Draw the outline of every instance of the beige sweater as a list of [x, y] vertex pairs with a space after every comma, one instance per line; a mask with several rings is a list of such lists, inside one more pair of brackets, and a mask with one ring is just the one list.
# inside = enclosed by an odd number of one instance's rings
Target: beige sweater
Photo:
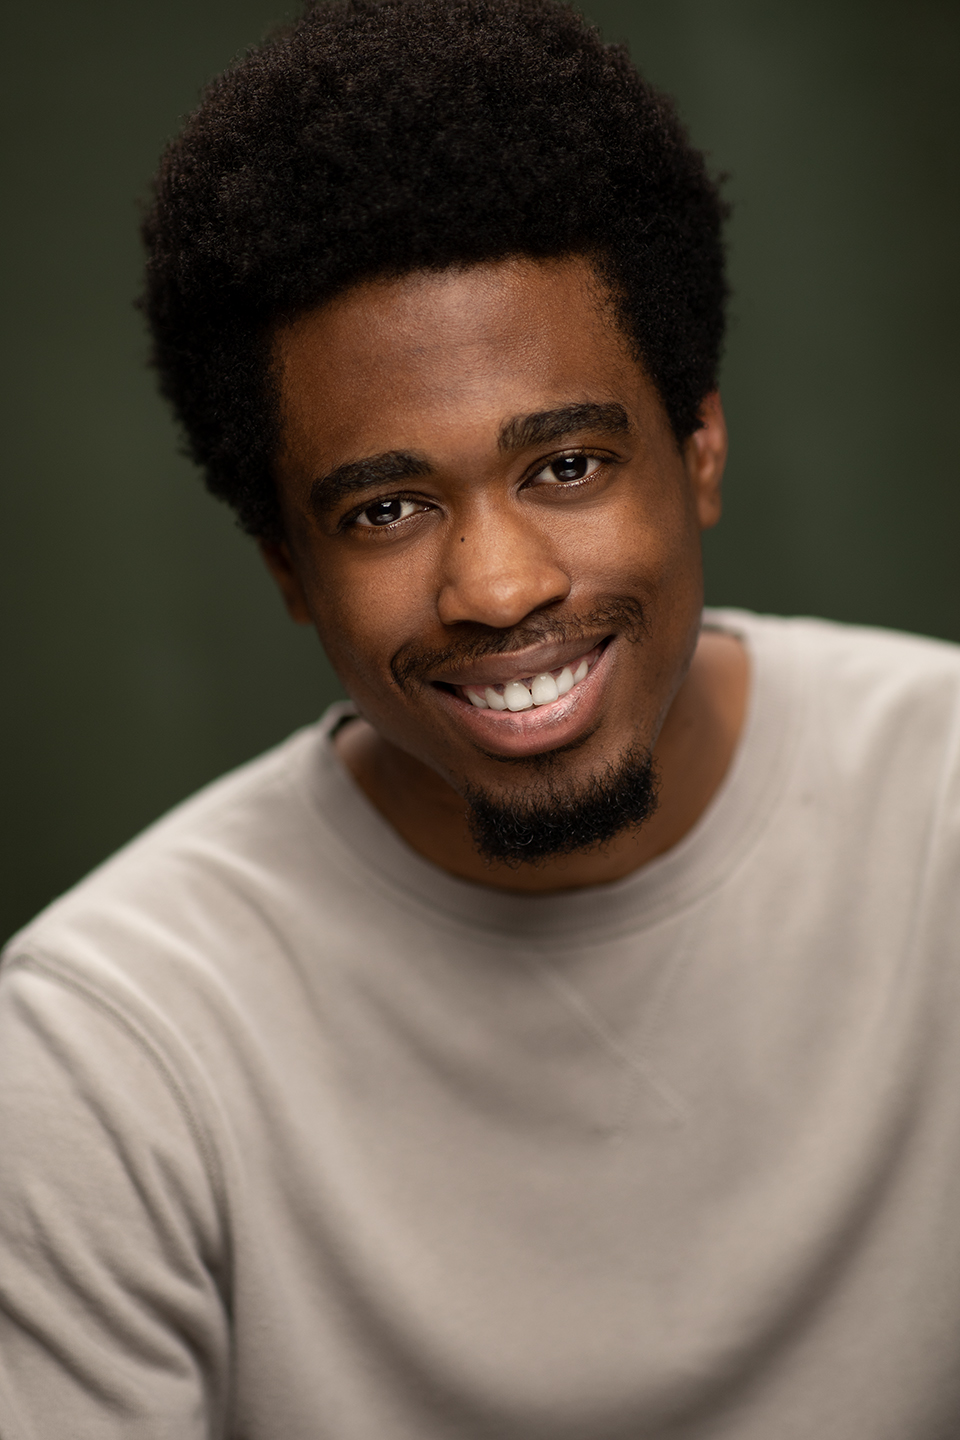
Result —
[[728, 780], [695, 831], [676, 849], [623, 882], [552, 898], [517, 897], [452, 879], [409, 851], [342, 771], [320, 724], [210, 788], [153, 828], [38, 919], [7, 950], [0, 993], [0, 1435], [3, 1440], [892, 1440], [956, 1440], [960, 1428], [960, 650], [935, 643], [811, 622], [764, 620], [729, 612], [723, 622], [747, 635], [755, 680], [747, 730]]

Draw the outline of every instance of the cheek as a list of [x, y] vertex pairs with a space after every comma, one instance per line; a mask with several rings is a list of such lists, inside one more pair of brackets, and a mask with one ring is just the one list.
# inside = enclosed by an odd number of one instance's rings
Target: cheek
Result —
[[339, 556], [318, 556], [309, 592], [310, 607], [314, 624], [329, 658], [348, 689], [357, 682], [368, 684], [380, 683], [394, 653], [410, 639], [421, 635], [429, 622], [428, 590], [422, 558], [419, 565], [411, 555]]
[[574, 578], [603, 590], [639, 586], [650, 597], [678, 586], [697, 568], [695, 557], [699, 552], [699, 532], [692, 520], [679, 488], [669, 484], [629, 492], [614, 506], [578, 516], [575, 522], [566, 527], [565, 546]]

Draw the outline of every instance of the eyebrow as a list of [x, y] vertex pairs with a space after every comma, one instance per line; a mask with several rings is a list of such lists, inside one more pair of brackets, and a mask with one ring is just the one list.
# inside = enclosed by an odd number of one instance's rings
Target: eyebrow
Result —
[[[612, 436], [622, 436], [629, 433], [631, 428], [626, 410], [618, 403], [582, 402], [511, 418], [501, 428], [498, 434], [498, 446], [501, 452], [512, 452], [556, 442], [574, 434], [587, 430]], [[341, 464], [312, 482], [310, 489], [310, 505], [315, 512], [323, 513], [354, 493], [428, 475], [433, 468], [425, 457], [410, 451], [396, 450]]]
[[425, 458], [409, 451], [391, 451], [340, 465], [312, 482], [310, 489], [310, 505], [315, 511], [323, 512], [356, 492], [430, 474], [432, 468]]
[[583, 402], [512, 418], [503, 425], [498, 436], [499, 449], [504, 452], [517, 451], [535, 446], [554, 443], [576, 433], [588, 430], [612, 436], [625, 436], [631, 429], [629, 418], [624, 407], [617, 403], [604, 404]]

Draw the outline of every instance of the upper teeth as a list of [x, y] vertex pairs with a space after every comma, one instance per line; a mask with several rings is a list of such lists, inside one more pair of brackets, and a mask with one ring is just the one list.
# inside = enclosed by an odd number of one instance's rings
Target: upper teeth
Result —
[[478, 708], [489, 708], [500, 711], [507, 710], [517, 712], [533, 707], [551, 703], [567, 693], [573, 686], [585, 678], [590, 668], [590, 662], [584, 657], [573, 668], [568, 665], [553, 673], [545, 672], [534, 676], [529, 684], [521, 680], [513, 680], [498, 688], [464, 686], [463, 691], [470, 702]]

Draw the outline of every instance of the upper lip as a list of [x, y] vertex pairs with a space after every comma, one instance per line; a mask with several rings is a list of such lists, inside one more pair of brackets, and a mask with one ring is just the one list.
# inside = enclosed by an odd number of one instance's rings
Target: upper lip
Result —
[[566, 642], [548, 642], [505, 653], [489, 655], [462, 667], [438, 670], [427, 677], [430, 682], [458, 686], [493, 686], [506, 683], [518, 677], [538, 675], [563, 667], [571, 661], [586, 654], [607, 638], [606, 633], [578, 637]]

